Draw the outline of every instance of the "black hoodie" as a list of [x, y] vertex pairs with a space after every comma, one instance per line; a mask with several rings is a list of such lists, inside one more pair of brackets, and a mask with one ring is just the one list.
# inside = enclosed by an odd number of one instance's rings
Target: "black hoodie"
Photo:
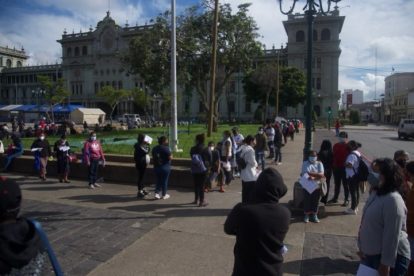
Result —
[[239, 203], [233, 209], [225, 222], [224, 229], [227, 234], [236, 235], [236, 243], [234, 249], [235, 260], [233, 272], [233, 275], [259, 275], [263, 276], [268, 275], [282, 275], [282, 269], [283, 257], [281, 253], [284, 239], [289, 227], [290, 217], [290, 211], [285, 207], [278, 203], [279, 199], [285, 195], [287, 190], [282, 177], [274, 168], [268, 168], [263, 171], [257, 180], [252, 198], [252, 203], [246, 204]]
[[[10, 223], [0, 224], [0, 275], [9, 274], [12, 269], [20, 270], [25, 272], [32, 272], [38, 270], [41, 266], [45, 257], [44, 249], [41, 243], [40, 237], [37, 233], [33, 224], [25, 219], [20, 218], [14, 223]], [[29, 275], [35, 275], [34, 273]]]

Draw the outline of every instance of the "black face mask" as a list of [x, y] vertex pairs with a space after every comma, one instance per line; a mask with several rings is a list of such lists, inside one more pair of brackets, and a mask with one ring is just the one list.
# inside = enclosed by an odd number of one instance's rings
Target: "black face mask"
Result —
[[396, 160], [396, 162], [401, 168], [405, 168], [406, 164], [407, 161], [404, 159], [398, 159], [400, 160]]

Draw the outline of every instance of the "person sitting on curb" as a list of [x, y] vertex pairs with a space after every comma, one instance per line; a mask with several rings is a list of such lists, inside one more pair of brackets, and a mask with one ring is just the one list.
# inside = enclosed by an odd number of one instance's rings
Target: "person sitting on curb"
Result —
[[225, 233], [236, 236], [236, 243], [234, 249], [234, 259], [233, 276], [246, 275], [256, 275], [267, 276], [282, 275], [283, 254], [287, 250], [284, 244], [284, 240], [289, 228], [291, 213], [285, 206], [279, 204], [279, 200], [287, 193], [287, 188], [280, 173], [275, 168], [267, 168], [260, 174], [252, 191], [251, 203], [248, 204], [242, 203], [237, 204], [231, 211], [226, 220], [224, 226]]
[[0, 275], [41, 275], [47, 259], [47, 254], [40, 237], [36, 230], [32, 222], [23, 217], [19, 217], [19, 213], [22, 200], [22, 196], [19, 184], [11, 180], [0, 177]]

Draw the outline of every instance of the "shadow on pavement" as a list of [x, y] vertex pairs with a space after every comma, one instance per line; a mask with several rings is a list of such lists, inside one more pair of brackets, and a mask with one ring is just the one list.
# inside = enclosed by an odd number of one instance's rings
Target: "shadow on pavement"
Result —
[[[190, 206], [187, 204], [151, 204], [147, 204], [143, 205], [139, 205], [120, 207], [113, 207], [107, 208], [113, 210], [122, 210], [132, 212], [152, 212], [153, 215], [168, 217], [196, 217], [219, 216], [227, 216], [231, 209], [213, 209], [196, 207]], [[159, 209], [166, 209], [164, 211]]]
[[[359, 261], [352, 261], [341, 259], [333, 259], [326, 257], [319, 257], [321, 258], [307, 259], [302, 261], [298, 260], [298, 261], [287, 262], [283, 264], [283, 269], [284, 273], [297, 274], [304, 276], [317, 275], [331, 275], [335, 274], [346, 275], [355, 275], [359, 265]], [[300, 268], [300, 271], [297, 270]]]
[[[65, 197], [62, 199], [74, 200], [80, 202], [88, 202], [101, 204], [112, 203], [121, 203], [128, 202], [137, 201], [136, 195], [134, 194], [120, 195], [116, 195], [94, 194], [89, 194], [87, 195], [82, 195]], [[80, 187], [75, 187], [78, 188]]]
[[26, 188], [23, 190], [36, 191], [55, 191], [60, 190], [71, 189], [80, 188], [76, 186], [48, 186], [46, 187], [34, 187]]

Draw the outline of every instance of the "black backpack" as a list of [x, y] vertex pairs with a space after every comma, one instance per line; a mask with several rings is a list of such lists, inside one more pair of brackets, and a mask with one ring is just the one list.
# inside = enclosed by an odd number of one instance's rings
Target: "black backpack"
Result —
[[243, 151], [240, 151], [236, 152], [236, 162], [239, 169], [242, 170], [246, 168], [247, 164], [243, 157], [242, 156]]
[[358, 180], [358, 181], [363, 182], [367, 181], [369, 173], [369, 169], [367, 165], [363, 160], [361, 157], [354, 153], [351, 154], [354, 154], [356, 156], [359, 162], [358, 169], [357, 168], [356, 172], [354, 168], [355, 176]]

